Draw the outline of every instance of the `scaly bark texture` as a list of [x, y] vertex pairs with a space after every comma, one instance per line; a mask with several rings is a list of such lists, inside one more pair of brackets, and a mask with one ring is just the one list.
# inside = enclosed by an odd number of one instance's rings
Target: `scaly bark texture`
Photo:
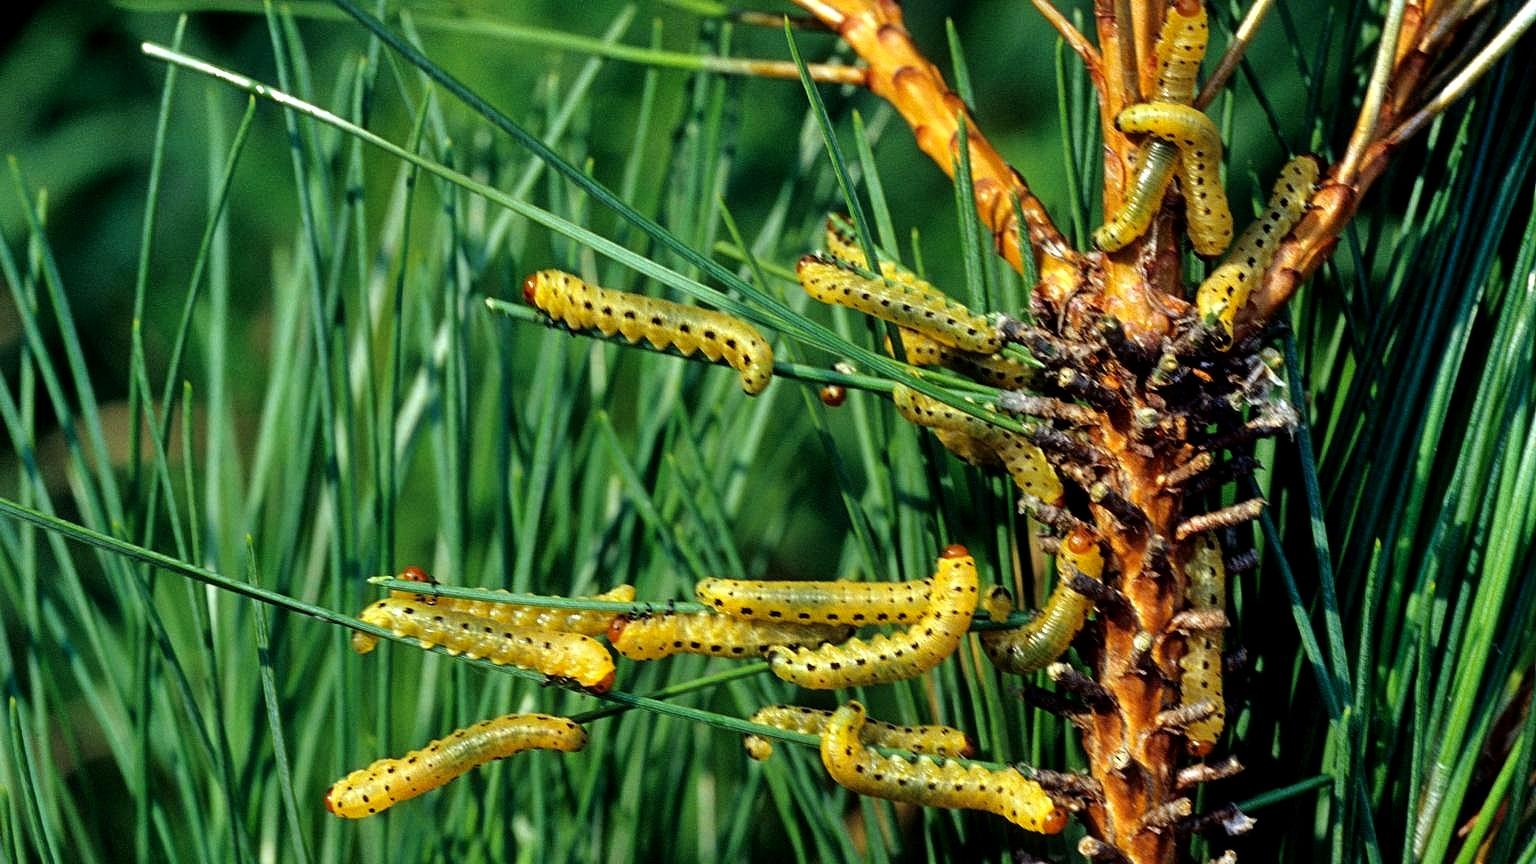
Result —
[[[1181, 705], [1179, 660], [1188, 640], [1185, 566], [1198, 535], [1254, 518], [1262, 501], [1206, 514], [1207, 493], [1252, 467], [1251, 442], [1290, 426], [1290, 409], [1269, 387], [1274, 379], [1261, 349], [1266, 326], [1302, 282], [1320, 266], [1398, 142], [1424, 124], [1410, 114], [1436, 59], [1474, 4], [1411, 0], [1376, 112], [1369, 94], [1347, 152], [1327, 172], [1303, 220], [1288, 234], [1238, 319], [1234, 345], [1195, 318], [1182, 275], [1182, 207], [1171, 193], [1145, 235], [1114, 253], [1072, 250], [1022, 176], [997, 153], [936, 67], [914, 46], [896, 0], [795, 0], [844, 39], [868, 65], [865, 85], [893, 105], [911, 127], [921, 150], [954, 177], [960, 124], [965, 122], [977, 210], [1000, 254], [1021, 271], [1023, 254], [1035, 255], [1040, 278], [1033, 295], [1034, 325], [1004, 322], [1004, 336], [1027, 347], [1051, 371], [1044, 396], [1093, 406], [1099, 421], [1091, 427], [1039, 419], [1032, 436], [1069, 487], [1065, 510], [1035, 508], [1043, 522], [1065, 511], [1088, 515], [1110, 562], [1104, 579], [1115, 599], [1077, 643], [1110, 699], [1090, 698], [1076, 715], [1101, 797], [1089, 796], [1082, 813], [1094, 838], [1083, 849], [1104, 859], [1156, 864], [1177, 860], [1177, 822], [1189, 813], [1176, 773], [1210, 745], [1186, 740], [1182, 726], [1213, 705]], [[1045, 0], [1032, 0], [1081, 58], [1100, 97], [1106, 212], [1116, 210], [1129, 187], [1136, 144], [1116, 129], [1112, 119], [1155, 87], [1154, 41], [1170, 4], [1161, 0], [1095, 0], [1096, 48]], [[1183, 12], [1199, 6], [1200, 0], [1177, 0]]]

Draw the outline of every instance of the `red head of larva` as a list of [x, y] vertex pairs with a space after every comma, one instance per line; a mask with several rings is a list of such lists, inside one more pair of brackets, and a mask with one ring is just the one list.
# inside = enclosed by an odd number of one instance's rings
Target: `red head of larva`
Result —
[[526, 276], [522, 286], [522, 295], [525, 301], [530, 304], [534, 304], [537, 287], [537, 273]]
[[332, 795], [334, 791], [334, 787], [326, 791], [324, 798], [324, 805], [328, 813], [336, 814], [335, 806], [332, 800]]
[[940, 557], [946, 559], [953, 559], [967, 557], [971, 554], [964, 545], [958, 544], [952, 544], [942, 552]]
[[607, 637], [610, 643], [616, 644], [620, 638], [622, 633], [627, 625], [629, 619], [623, 615], [618, 615], [610, 623], [607, 630]]
[[429, 574], [421, 567], [412, 565], [407, 567], [402, 570], [398, 578], [403, 581], [409, 581], [425, 583], [431, 583], [433, 581]]
[[963, 758], [970, 758], [975, 756], [978, 751], [977, 745], [970, 735], [967, 734], [964, 736], [965, 742], [958, 755]]
[[1040, 833], [1050, 835], [1060, 833], [1066, 826], [1068, 819], [1068, 813], [1060, 807], [1056, 807], [1042, 820]]
[[1077, 528], [1067, 538], [1067, 544], [1070, 551], [1080, 555], [1088, 553], [1094, 546], [1094, 542], [1090, 534], [1085, 530]]
[[587, 688], [585, 688], [594, 693], [607, 693], [612, 687], [616, 678], [616, 671], [610, 671], [604, 678]]

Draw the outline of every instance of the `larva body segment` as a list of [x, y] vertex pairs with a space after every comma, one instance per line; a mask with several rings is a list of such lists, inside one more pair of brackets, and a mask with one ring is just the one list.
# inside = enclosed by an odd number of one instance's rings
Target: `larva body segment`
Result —
[[927, 608], [907, 629], [887, 635], [879, 633], [866, 641], [855, 637], [842, 644], [810, 649], [770, 648], [767, 653], [772, 672], [782, 679], [810, 689], [828, 689], [886, 683], [915, 677], [931, 670], [957, 649], [970, 624], [977, 606], [978, 578], [974, 560], [963, 546], [949, 546], [939, 559]]
[[586, 733], [578, 724], [566, 718], [540, 714], [513, 714], [481, 722], [454, 732], [400, 758], [383, 758], [338, 780], [325, 794], [326, 809], [340, 818], [358, 819], [373, 815], [393, 805], [444, 785], [479, 765], [532, 749], [572, 752], [582, 749], [587, 741]]
[[[963, 731], [943, 725], [898, 725], [876, 720], [868, 720], [860, 732], [860, 740], [865, 745], [910, 751], [914, 753], [951, 757], [969, 757], [975, 753], [975, 745]], [[833, 715], [831, 711], [790, 705], [771, 705], [761, 709], [750, 718], [752, 722], [792, 732], [820, 736]], [[744, 745], [750, 758], [760, 762], [769, 758], [773, 751], [772, 742], [760, 736], [750, 735], [744, 737]]]
[[633, 344], [643, 339], [658, 349], [673, 348], [685, 357], [701, 351], [711, 361], [724, 362], [740, 373], [743, 390], [750, 395], [760, 394], [771, 381], [773, 357], [770, 345], [754, 327], [725, 313], [595, 286], [561, 270], [544, 270], [528, 276], [522, 288], [525, 299], [548, 316], [574, 330], [596, 329], [608, 337], [618, 333]]
[[1047, 503], [1057, 503], [1064, 495], [1064, 488], [1054, 469], [1038, 446], [1018, 435], [991, 425], [959, 410], [918, 393], [903, 385], [897, 385], [892, 392], [892, 399], [900, 415], [909, 422], [932, 429], [947, 449], [974, 465], [985, 468], [1001, 465], [1023, 492], [1037, 497]]
[[1064, 828], [1068, 817], [1036, 782], [1027, 779], [1016, 769], [991, 770], [983, 766], [946, 759], [937, 761], [923, 755], [914, 760], [880, 754], [869, 749], [860, 738], [866, 722], [866, 709], [857, 701], [845, 704], [832, 714], [822, 738], [821, 753], [823, 764], [834, 781], [855, 793], [926, 806], [981, 810], [999, 815], [1026, 830], [1053, 835]]
[[1177, 147], [1165, 142], [1150, 142], [1138, 149], [1136, 162], [1133, 168], [1133, 185], [1125, 197], [1119, 210], [1093, 233], [1093, 241], [1098, 248], [1107, 252], [1118, 251], [1145, 233], [1162, 201], [1172, 177], [1178, 157]]
[[743, 659], [757, 657], [772, 646], [799, 645], [814, 645], [847, 638], [853, 628], [844, 625], [758, 622], [712, 613], [666, 613], [633, 618], [622, 616], [615, 619], [609, 630], [609, 639], [619, 653], [632, 660], [645, 661], [681, 654], [696, 654]]
[[1014, 608], [1012, 596], [1008, 589], [1001, 586], [994, 586], [984, 595], [978, 608], [987, 615], [988, 619], [994, 623], [1003, 623], [1007, 621]]
[[760, 581], [712, 579], [697, 582], [696, 595], [698, 600], [725, 615], [749, 620], [778, 622], [867, 625], [872, 624], [904, 624], [920, 616], [928, 604], [931, 584], [929, 580], [898, 582], [804, 581]]
[[[1226, 714], [1222, 680], [1223, 630], [1218, 627], [1192, 631], [1187, 635], [1186, 652], [1180, 659], [1182, 703], [1189, 705], [1208, 700], [1216, 709], [1210, 716], [1189, 724], [1185, 730], [1188, 749], [1196, 755], [1203, 756], [1210, 752], [1223, 729]], [[1210, 535], [1201, 535], [1193, 541], [1193, 553], [1185, 567], [1188, 607], [1195, 611], [1225, 611], [1226, 577], [1224, 559], [1219, 545]]]
[[840, 305], [918, 332], [946, 346], [984, 354], [995, 354], [1001, 347], [1000, 339], [989, 321], [922, 282], [870, 277], [835, 259], [817, 255], [806, 255], [797, 264], [797, 278], [808, 294], [821, 303]]
[[1103, 559], [1099, 546], [1085, 530], [1077, 529], [1060, 544], [1058, 583], [1044, 606], [1033, 619], [1020, 628], [983, 632], [980, 637], [984, 651], [995, 666], [1008, 673], [1023, 675], [1044, 668], [1063, 654], [1081, 629], [1093, 602], [1070, 587], [1068, 579], [1074, 570], [1096, 581], [1102, 579]]
[[1190, 106], [1169, 102], [1149, 102], [1126, 107], [1116, 119], [1117, 128], [1124, 132], [1150, 134], [1178, 147], [1180, 180], [1186, 202], [1186, 215], [1192, 244], [1198, 253], [1207, 256], [1220, 254], [1232, 240], [1232, 218], [1220, 177], [1222, 146], [1219, 130], [1206, 114]]
[[1203, 3], [1197, 3], [1193, 14], [1182, 13], [1176, 4], [1170, 5], [1155, 48], [1159, 68], [1156, 101], [1190, 104], [1194, 99], [1199, 71], [1208, 46], [1209, 34], [1207, 15]]
[[[615, 669], [612, 657], [601, 643], [586, 635], [542, 630], [505, 624], [438, 605], [425, 604], [413, 595], [403, 597], [386, 597], [367, 607], [360, 616], [363, 621], [418, 640], [422, 647], [442, 646], [448, 653], [537, 671], [555, 677], [572, 679], [583, 686], [604, 691], [612, 684]], [[354, 641], [354, 647], [365, 653], [373, 646], [362, 648]]]
[[1229, 337], [1233, 332], [1235, 314], [1241, 309], [1252, 289], [1255, 278], [1262, 275], [1272, 261], [1279, 243], [1304, 214], [1320, 172], [1320, 165], [1314, 156], [1302, 156], [1291, 160], [1283, 167], [1262, 216], [1246, 228], [1220, 266], [1201, 283], [1196, 295], [1197, 312], [1204, 321], [1218, 324]]

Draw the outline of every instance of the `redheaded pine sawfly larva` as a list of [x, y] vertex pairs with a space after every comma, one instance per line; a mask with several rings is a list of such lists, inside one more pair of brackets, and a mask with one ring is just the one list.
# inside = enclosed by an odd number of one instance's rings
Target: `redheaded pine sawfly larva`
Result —
[[1228, 338], [1233, 334], [1235, 315], [1243, 306], [1255, 283], [1268, 267], [1280, 242], [1303, 216], [1320, 172], [1320, 165], [1314, 156], [1302, 156], [1291, 160], [1283, 168], [1262, 216], [1245, 230], [1223, 262], [1198, 288], [1195, 305], [1202, 320], [1219, 325]]
[[985, 468], [1000, 465], [1005, 468], [1020, 490], [1052, 505], [1061, 500], [1065, 492], [1060, 479], [1038, 446], [1016, 434], [996, 427], [945, 404], [922, 395], [903, 385], [896, 385], [892, 391], [892, 400], [902, 417], [912, 423], [932, 429], [947, 449], [974, 465]]
[[852, 631], [851, 626], [752, 621], [714, 613], [661, 613], [647, 616], [620, 616], [613, 621], [609, 631], [609, 640], [621, 655], [636, 661], [654, 660], [678, 654], [694, 654], [743, 659], [757, 657], [770, 647], [792, 645], [818, 645], [824, 642], [845, 640]]
[[886, 683], [915, 677], [931, 670], [957, 649], [970, 624], [977, 605], [978, 578], [974, 560], [964, 546], [952, 545], [939, 558], [927, 607], [907, 629], [888, 635], [879, 633], [866, 641], [855, 637], [842, 644], [810, 649], [771, 648], [767, 651], [771, 670], [780, 678], [810, 689], [828, 689]]
[[771, 381], [773, 357], [770, 345], [753, 326], [724, 313], [630, 293], [600, 288], [559, 270], [544, 270], [528, 276], [523, 285], [523, 298], [554, 320], [562, 322], [572, 330], [596, 329], [608, 337], [618, 333], [633, 344], [645, 338], [655, 349], [673, 348], [685, 357], [701, 351], [710, 361], [723, 361], [740, 373], [743, 390], [750, 395], [760, 394]]
[[834, 711], [821, 740], [822, 763], [834, 781], [855, 793], [926, 806], [981, 810], [999, 815], [1026, 830], [1050, 835], [1064, 829], [1068, 816], [1035, 781], [1026, 779], [1016, 768], [992, 770], [981, 765], [946, 759], [936, 761], [924, 755], [914, 760], [880, 754], [867, 748], [860, 737], [866, 722], [866, 709], [854, 700]]
[[975, 313], [924, 283], [920, 287], [905, 281], [867, 276], [844, 262], [818, 255], [808, 255], [801, 258], [797, 266], [797, 278], [807, 293], [819, 302], [844, 306], [915, 331], [949, 347], [985, 354], [995, 354], [1002, 346], [992, 324], [983, 316]]
[[1074, 570], [1095, 581], [1102, 578], [1103, 558], [1098, 544], [1085, 529], [1076, 529], [1060, 544], [1057, 585], [1043, 608], [1028, 623], [1016, 629], [988, 631], [980, 634], [983, 650], [998, 668], [1009, 673], [1023, 675], [1044, 668], [1063, 654], [1081, 629], [1092, 606], [1092, 601], [1071, 588], [1067, 581]]
[[401, 758], [383, 758], [338, 780], [326, 793], [325, 806], [328, 811], [341, 818], [358, 819], [376, 814], [395, 804], [444, 785], [479, 765], [532, 749], [572, 752], [582, 749], [587, 741], [586, 732], [568, 718], [539, 714], [513, 714], [481, 722], [459, 730]]
[[753, 581], [710, 578], [696, 583], [696, 598], [721, 613], [737, 618], [777, 622], [866, 625], [873, 624], [905, 624], [921, 615], [928, 605], [931, 584], [929, 580], [900, 582], [804, 581]]
[[[537, 671], [554, 677], [571, 679], [585, 687], [601, 691], [611, 686], [614, 675], [613, 659], [604, 646], [589, 636], [508, 625], [444, 607], [423, 604], [410, 595], [403, 597], [386, 597], [367, 607], [359, 617], [364, 622], [393, 631], [396, 635], [416, 638], [424, 649], [441, 645], [448, 653]], [[354, 640], [354, 647], [363, 654], [372, 649], [372, 645], [360, 645]]]
[[[1222, 681], [1223, 630], [1219, 628], [1191, 631], [1187, 637], [1185, 654], [1180, 658], [1181, 678], [1181, 702], [1187, 706], [1208, 700], [1216, 709], [1210, 716], [1189, 724], [1185, 731], [1189, 751], [1202, 757], [1211, 751], [1223, 728], [1226, 714]], [[1222, 552], [1216, 540], [1208, 535], [1201, 535], [1193, 541], [1193, 552], [1186, 566], [1188, 608], [1195, 611], [1210, 610], [1225, 611], [1226, 575]]]
[[1186, 216], [1192, 244], [1199, 254], [1209, 256], [1220, 254], [1232, 240], [1232, 218], [1220, 176], [1222, 145], [1218, 128], [1204, 113], [1190, 106], [1165, 102], [1151, 102], [1126, 107], [1116, 119], [1116, 125], [1122, 132], [1150, 134], [1178, 147], [1180, 180], [1186, 203]]
[[[865, 745], [910, 751], [914, 753], [950, 757], [969, 757], [975, 753], [975, 745], [963, 731], [942, 725], [899, 725], [869, 719], [859, 735]], [[790, 705], [771, 705], [761, 709], [750, 718], [752, 722], [787, 731], [820, 736], [832, 715], [831, 711]], [[761, 762], [771, 756], [774, 747], [768, 739], [755, 735], [746, 735], [743, 742], [750, 758]]]

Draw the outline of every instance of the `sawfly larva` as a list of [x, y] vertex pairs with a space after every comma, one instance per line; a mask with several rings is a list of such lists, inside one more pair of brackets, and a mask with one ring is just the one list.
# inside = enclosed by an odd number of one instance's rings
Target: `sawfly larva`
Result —
[[[554, 677], [571, 679], [584, 686], [601, 692], [611, 687], [615, 672], [612, 657], [601, 643], [586, 635], [542, 630], [505, 624], [438, 605], [423, 604], [411, 595], [382, 599], [367, 607], [360, 616], [363, 622], [391, 630], [397, 635], [416, 638], [424, 649], [441, 645], [448, 653], [537, 671]], [[371, 644], [361, 645], [354, 641], [354, 648], [363, 654], [373, 649]]]
[[[876, 720], [868, 720], [858, 736], [865, 745], [910, 751], [914, 753], [951, 757], [969, 757], [975, 753], [975, 745], [963, 731], [943, 725], [898, 725]], [[790, 705], [772, 705], [760, 709], [750, 718], [751, 722], [787, 731], [820, 736], [832, 716], [831, 711]], [[746, 735], [743, 744], [751, 759], [762, 762], [771, 756], [774, 747], [768, 739], [755, 735]]]
[[1025, 830], [1048, 834], [1058, 833], [1065, 827], [1067, 816], [1036, 781], [1027, 779], [1015, 767], [993, 770], [978, 764], [919, 756], [916, 760], [883, 755], [869, 749], [861, 739], [867, 714], [862, 704], [853, 700], [833, 712], [822, 737], [821, 754], [824, 767], [836, 783], [858, 794], [927, 806], [980, 810], [1002, 816]]
[[1190, 106], [1168, 102], [1149, 102], [1126, 107], [1116, 119], [1116, 125], [1122, 132], [1150, 134], [1178, 147], [1180, 180], [1186, 205], [1186, 216], [1192, 244], [1199, 254], [1208, 256], [1220, 254], [1232, 240], [1232, 218], [1220, 176], [1222, 149], [1219, 130], [1206, 114]]
[[1291, 160], [1283, 168], [1262, 216], [1247, 227], [1221, 265], [1202, 282], [1196, 294], [1196, 308], [1202, 320], [1219, 325], [1228, 338], [1233, 334], [1235, 314], [1245, 303], [1256, 279], [1260, 278], [1271, 262], [1281, 239], [1294, 227], [1304, 213], [1321, 169], [1316, 157], [1302, 156]]
[[807, 255], [798, 260], [796, 277], [810, 296], [822, 303], [840, 305], [918, 332], [948, 347], [985, 354], [995, 354], [1001, 347], [1001, 340], [986, 317], [973, 312], [919, 280], [912, 282], [866, 275], [845, 262], [818, 255]]
[[1102, 579], [1103, 557], [1097, 543], [1085, 529], [1076, 529], [1060, 544], [1057, 584], [1045, 605], [1029, 622], [1015, 629], [987, 631], [979, 635], [984, 651], [995, 666], [1005, 672], [1022, 675], [1044, 668], [1063, 654], [1081, 629], [1092, 606], [1091, 600], [1070, 587], [1068, 579], [1074, 570], [1091, 579]]
[[327, 810], [340, 818], [359, 819], [376, 814], [398, 803], [442, 786], [480, 765], [532, 749], [572, 752], [581, 750], [587, 742], [586, 732], [568, 718], [539, 714], [513, 714], [481, 722], [454, 732], [400, 758], [380, 759], [338, 781], [327, 791], [324, 801]]
[[1001, 465], [1010, 475], [1019, 489], [1045, 502], [1054, 504], [1063, 498], [1064, 489], [1055, 471], [1037, 445], [1012, 432], [998, 428], [948, 405], [922, 395], [903, 385], [895, 385], [891, 395], [899, 414], [910, 422], [933, 430], [945, 447], [972, 464], [985, 468]]
[[[1211, 715], [1189, 724], [1185, 730], [1188, 748], [1194, 755], [1203, 756], [1210, 752], [1223, 729], [1226, 714], [1222, 680], [1223, 629], [1215, 628], [1190, 631], [1187, 636], [1185, 653], [1179, 660], [1181, 671], [1181, 700], [1186, 706], [1208, 700], [1215, 708]], [[1219, 544], [1207, 534], [1193, 540], [1193, 552], [1185, 567], [1188, 608], [1197, 612], [1207, 610], [1225, 612], [1226, 575], [1223, 557]]]
[[807, 581], [753, 581], [710, 578], [696, 583], [696, 598], [722, 614], [744, 619], [778, 622], [867, 625], [872, 624], [904, 624], [918, 617], [927, 608], [931, 586], [930, 580], [897, 582]]
[[701, 351], [710, 361], [723, 361], [739, 373], [743, 390], [750, 395], [760, 394], [771, 382], [773, 355], [768, 342], [754, 327], [726, 313], [594, 286], [564, 271], [544, 270], [528, 276], [523, 285], [523, 298], [548, 316], [574, 330], [596, 329], [608, 337], [619, 333], [632, 344], [644, 339], [657, 349], [673, 348], [685, 357]]
[[770, 647], [792, 645], [815, 645], [847, 638], [852, 631], [851, 626], [752, 621], [715, 613], [661, 613], [647, 616], [620, 616], [613, 621], [609, 631], [609, 640], [621, 655], [636, 661], [654, 660], [678, 654], [699, 654], [718, 657], [745, 658], [757, 657]]
[[907, 629], [888, 635], [879, 633], [866, 641], [855, 637], [842, 644], [810, 649], [770, 648], [767, 653], [772, 672], [782, 679], [810, 689], [828, 689], [886, 683], [915, 677], [931, 670], [956, 650], [966, 633], [977, 607], [978, 577], [974, 559], [963, 546], [950, 545], [939, 558], [927, 607]]

